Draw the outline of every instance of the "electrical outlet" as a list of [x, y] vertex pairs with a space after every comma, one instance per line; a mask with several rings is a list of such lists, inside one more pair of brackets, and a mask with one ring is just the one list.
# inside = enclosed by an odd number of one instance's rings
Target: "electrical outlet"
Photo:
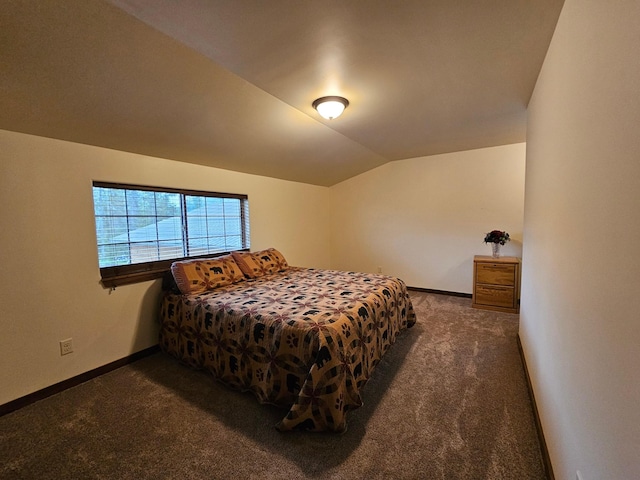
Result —
[[383, 271], [381, 266], [378, 266], [377, 269], [378, 273], [382, 273], [382, 271]]
[[61, 356], [69, 354], [73, 352], [73, 348], [72, 339], [71, 338], [64, 340], [60, 341], [60, 352]]

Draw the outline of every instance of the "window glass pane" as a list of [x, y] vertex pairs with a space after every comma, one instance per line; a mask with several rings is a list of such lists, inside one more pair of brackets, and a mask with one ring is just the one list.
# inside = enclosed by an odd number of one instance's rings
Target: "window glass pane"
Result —
[[221, 236], [225, 234], [225, 222], [224, 218], [220, 217], [213, 218], [209, 218], [207, 224], [207, 230], [208, 236]]
[[99, 257], [99, 267], [101, 268], [122, 265], [131, 263], [129, 252], [129, 244], [120, 244], [118, 245], [104, 245], [98, 247]]
[[153, 192], [136, 190], [126, 190], [127, 211], [128, 215], [156, 215], [155, 198], [155, 193]]
[[189, 238], [202, 238], [207, 236], [207, 217], [195, 216], [195, 217], [188, 214], [187, 223], [187, 229]]
[[189, 256], [193, 256], [204, 255], [209, 253], [208, 248], [208, 242], [206, 238], [199, 238], [195, 239], [190, 237], [189, 242]]
[[158, 251], [159, 251], [157, 242], [141, 242], [137, 243], [131, 243], [130, 246], [131, 263], [140, 263], [158, 260], [159, 256]]
[[225, 216], [229, 216], [232, 215], [236, 216], [240, 216], [240, 206], [241, 204], [239, 199], [225, 198], [224, 200], [224, 204]]
[[186, 198], [186, 204], [187, 212], [194, 215], [198, 214], [203, 216], [205, 213], [204, 206], [205, 208], [205, 197], [198, 197], [187, 195]]
[[209, 217], [222, 217], [224, 214], [224, 199], [220, 198], [211, 197], [207, 197], [206, 202], [206, 212]]
[[162, 241], [158, 242], [159, 250], [159, 259], [164, 260], [164, 259], [181, 258], [185, 256], [182, 240], [178, 242], [174, 241]]
[[156, 205], [157, 215], [169, 217], [180, 217], [182, 208], [181, 199], [181, 195], [177, 193], [157, 192], [156, 195]]
[[176, 240], [182, 243], [182, 219], [179, 217], [169, 217], [165, 218], [161, 217], [157, 218], [156, 228], [157, 232], [157, 236], [159, 240]]
[[217, 237], [209, 237], [209, 246], [210, 252], [208, 253], [216, 252], [220, 252], [227, 251], [226, 246], [226, 241], [224, 236], [219, 236]]
[[117, 243], [128, 243], [128, 238], [127, 217], [107, 217], [101, 216], [96, 218], [96, 224], [98, 245]]
[[136, 217], [129, 217], [129, 236], [131, 242], [141, 242], [149, 240], [157, 240], [157, 230], [158, 226], [156, 217], [134, 216]]
[[93, 190], [94, 202], [94, 207], [95, 215], [119, 215], [126, 216], [126, 205], [125, 190], [96, 187]]
[[225, 235], [241, 235], [241, 221], [239, 217], [233, 218], [228, 218], [228, 217], [224, 219], [225, 231]]
[[242, 236], [238, 235], [240, 236], [227, 236], [226, 239], [226, 246], [225, 251], [228, 251], [239, 250], [245, 247], [242, 244]]

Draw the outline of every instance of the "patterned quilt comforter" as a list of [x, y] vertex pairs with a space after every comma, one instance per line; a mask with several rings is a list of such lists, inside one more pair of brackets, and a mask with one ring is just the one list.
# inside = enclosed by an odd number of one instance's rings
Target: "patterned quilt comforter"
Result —
[[277, 425], [278, 430], [346, 431], [346, 412], [362, 405], [360, 392], [379, 361], [401, 331], [415, 323], [415, 314], [405, 284], [397, 278], [379, 275], [291, 267], [286, 271], [235, 284], [196, 295], [164, 294], [161, 309], [160, 345], [165, 352], [194, 367], [207, 369], [219, 380], [236, 389], [253, 392], [261, 402], [290, 407], [288, 413]]

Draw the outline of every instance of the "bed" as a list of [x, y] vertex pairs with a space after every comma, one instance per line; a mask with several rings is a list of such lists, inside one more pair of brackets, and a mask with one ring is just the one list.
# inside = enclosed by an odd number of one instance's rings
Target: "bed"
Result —
[[213, 259], [173, 263], [172, 272], [178, 289], [164, 291], [160, 311], [160, 346], [163, 351], [194, 368], [208, 370], [216, 379], [235, 389], [252, 392], [259, 401], [288, 408], [286, 415], [276, 426], [280, 431], [297, 430], [344, 432], [347, 428], [346, 413], [362, 405], [361, 391], [380, 360], [401, 332], [415, 323], [415, 314], [405, 285], [400, 279], [382, 275], [291, 267], [277, 250], [269, 249], [255, 253], [241, 252]]

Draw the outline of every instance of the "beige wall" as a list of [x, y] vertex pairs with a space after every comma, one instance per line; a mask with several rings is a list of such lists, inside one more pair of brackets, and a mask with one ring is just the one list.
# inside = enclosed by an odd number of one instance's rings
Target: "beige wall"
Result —
[[525, 143], [392, 162], [331, 187], [332, 195], [332, 256], [334, 268], [374, 272], [381, 266], [384, 273], [401, 277], [409, 286], [465, 293], [472, 293], [473, 255], [490, 255], [491, 249], [483, 241], [485, 233], [494, 229], [502, 229], [510, 233], [512, 241], [503, 247], [503, 254], [521, 256], [524, 195]]
[[[147, 157], [111, 150], [0, 130], [0, 203], [2, 210], [0, 225], [0, 353], [0, 404], [4, 403], [136, 352], [156, 343], [155, 313], [159, 291], [159, 281], [120, 287], [111, 293], [100, 286], [92, 200], [92, 181], [96, 180], [249, 194], [252, 249], [278, 247], [292, 265], [330, 268], [329, 231], [329, 190], [325, 188]], [[58, 341], [73, 337], [75, 353], [60, 357]]]
[[529, 106], [521, 322], [520, 333], [556, 477], [560, 479], [573, 480], [580, 469], [583, 480], [627, 480], [640, 478], [640, 215], [640, 57], [636, 49], [640, 42], [640, 1], [611, 2], [566, 0], [546, 59]]

